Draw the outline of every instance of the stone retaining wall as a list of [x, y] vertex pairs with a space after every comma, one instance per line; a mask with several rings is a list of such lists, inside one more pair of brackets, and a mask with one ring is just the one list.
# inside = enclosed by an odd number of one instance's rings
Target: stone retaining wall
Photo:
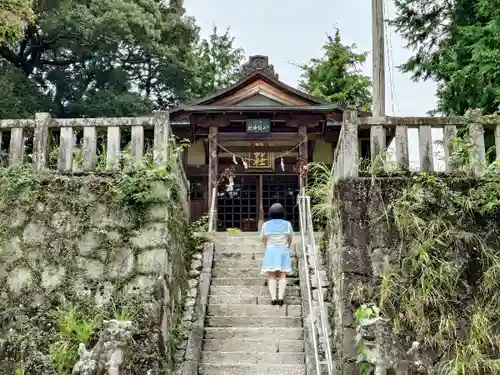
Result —
[[[131, 321], [131, 341], [127, 345], [120, 374], [163, 374], [173, 367], [175, 357], [181, 362], [192, 319], [199, 274], [202, 267], [201, 256], [194, 248], [188, 229], [185, 208], [185, 196], [181, 195], [175, 182], [156, 181], [151, 183], [147, 205], [131, 206], [116, 188], [120, 183], [120, 176], [51, 176], [35, 177], [8, 201], [4, 198], [0, 207], [1, 230], [0, 237], [0, 335], [6, 340], [0, 347], [0, 366], [5, 374], [60, 374], [63, 368], [73, 366], [78, 358], [78, 344], [83, 343], [89, 349], [96, 344], [104, 321], [111, 319]], [[73, 324], [76, 332], [88, 330], [87, 334], [65, 332], [65, 325]]]

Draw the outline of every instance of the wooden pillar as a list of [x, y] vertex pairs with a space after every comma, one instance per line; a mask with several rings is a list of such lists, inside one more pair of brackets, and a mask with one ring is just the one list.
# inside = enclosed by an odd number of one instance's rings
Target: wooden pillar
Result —
[[[307, 127], [303, 125], [302, 125], [298, 127], [298, 132], [300, 136], [299, 138], [299, 142], [302, 142], [299, 147], [299, 157], [303, 157], [307, 164], [308, 162], [308, 150], [307, 131]], [[300, 178], [299, 183], [300, 190], [301, 190], [307, 186], [307, 176], [303, 177], [298, 177]]]
[[258, 176], [258, 193], [257, 191], [258, 199], [258, 231], [260, 232], [261, 229], [264, 222], [264, 218], [263, 199], [263, 176], [262, 174]]
[[[212, 205], [212, 199], [215, 199], [213, 218], [213, 227], [216, 232], [217, 214], [217, 205], [216, 207], [217, 199], [216, 197], [217, 193], [218, 165], [217, 142], [216, 144], [218, 128], [215, 126], [210, 126], [209, 130], [208, 149], [209, 168], [208, 173], [208, 211], [209, 215]], [[215, 187], [215, 195], [213, 194]]]

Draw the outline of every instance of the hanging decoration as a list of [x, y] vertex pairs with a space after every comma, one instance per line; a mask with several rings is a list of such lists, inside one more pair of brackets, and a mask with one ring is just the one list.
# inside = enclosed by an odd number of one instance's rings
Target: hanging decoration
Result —
[[308, 165], [306, 158], [303, 156], [298, 156], [297, 159], [296, 163], [294, 167], [294, 172], [296, 172], [299, 176], [304, 178], [305, 177], [307, 176], [307, 163]]
[[227, 168], [226, 168], [219, 174], [217, 183], [219, 186], [222, 185], [227, 188], [228, 188], [232, 189], [227, 191], [232, 191], [234, 185], [234, 171], [235, 173], [234, 167], [229, 167]]
[[281, 158], [280, 163], [282, 171], [285, 171], [285, 166], [284, 161], [282, 156]]
[[[242, 164], [246, 170], [248, 168], [248, 163], [256, 160], [249, 157], [243, 157], [239, 155], [232, 152], [223, 146], [218, 143], [215, 136], [213, 136], [206, 139], [206, 141], [211, 140], [215, 143], [218, 148], [231, 155], [234, 164], [238, 164], [237, 159], [241, 159]], [[271, 160], [273, 162], [278, 159], [283, 159], [283, 157], [289, 155], [299, 148], [300, 145], [308, 141], [308, 137], [304, 137], [300, 142], [289, 150], [279, 155], [268, 158], [259, 158], [259, 162]], [[282, 168], [284, 171], [284, 163], [282, 160]], [[214, 152], [213, 157], [217, 156], [217, 152]]]

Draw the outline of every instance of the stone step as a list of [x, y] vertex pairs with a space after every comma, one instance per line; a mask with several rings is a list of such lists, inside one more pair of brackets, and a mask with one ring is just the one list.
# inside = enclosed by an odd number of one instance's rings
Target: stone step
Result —
[[278, 306], [268, 305], [246, 304], [209, 304], [207, 310], [207, 316], [220, 316], [224, 315], [233, 316], [266, 317], [278, 317], [282, 316], [299, 317], [301, 316], [301, 305], [290, 305]]
[[[209, 296], [209, 304], [248, 304], [269, 305], [271, 302], [269, 291], [265, 290], [265, 294], [256, 296], [255, 294], [233, 294], [229, 291], [227, 291], [227, 294], [214, 294]], [[292, 305], [296, 305], [301, 304], [301, 298], [298, 296], [293, 296], [287, 295], [284, 300], [285, 304]]]
[[270, 352], [274, 353], [281, 352], [300, 352], [304, 350], [304, 344], [303, 340], [281, 340], [271, 337], [270, 338], [252, 339], [203, 339], [202, 350], [205, 351], [228, 352], [228, 351], [247, 352], [259, 353], [260, 352]]
[[[216, 278], [212, 279], [212, 286], [267, 286], [267, 280], [265, 275], [258, 277], [238, 277]], [[287, 278], [287, 286], [299, 285], [299, 278]]]
[[201, 363], [213, 363], [220, 364], [224, 363], [243, 364], [273, 364], [277, 365], [282, 364], [290, 365], [295, 364], [305, 364], [305, 355], [303, 352], [281, 353], [259, 353], [237, 352], [216, 352], [204, 351], [201, 355]]
[[205, 327], [261, 327], [273, 328], [275, 327], [290, 328], [302, 328], [302, 318], [298, 317], [252, 317], [230, 316], [210, 316], [206, 318]]
[[199, 375], [305, 375], [305, 365], [277, 365], [265, 364], [261, 365], [249, 364], [201, 364], [199, 367]]
[[[212, 273], [212, 277], [216, 278], [223, 277], [253, 277], [266, 276], [261, 274], [261, 270], [262, 264], [258, 267], [225, 267], [221, 265], [214, 267]], [[297, 273], [295, 271], [293, 275], [287, 275], [290, 277], [297, 277]]]
[[231, 328], [225, 327], [221, 328], [211, 327], [205, 327], [205, 339], [228, 339], [232, 338], [237, 339], [255, 339], [269, 336], [277, 339], [286, 340], [299, 340], [303, 339], [303, 328], [286, 328], [248, 327]]
[[[269, 288], [267, 286], [251, 285], [227, 286], [229, 285], [214, 285], [213, 282], [210, 288], [210, 297], [219, 296], [230, 296], [247, 295], [251, 295], [258, 298], [261, 297], [269, 298], [270, 296]], [[286, 297], [300, 297], [300, 287], [297, 285], [287, 285], [286, 292]]]

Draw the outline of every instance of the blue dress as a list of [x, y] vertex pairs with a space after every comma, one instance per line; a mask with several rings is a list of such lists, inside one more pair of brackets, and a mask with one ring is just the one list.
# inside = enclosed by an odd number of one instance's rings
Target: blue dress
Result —
[[261, 273], [273, 272], [280, 271], [278, 272], [292, 273], [290, 251], [288, 244], [288, 240], [293, 237], [293, 229], [291, 223], [285, 220], [279, 219], [271, 219], [263, 224], [260, 236], [262, 240], [267, 239], [267, 246], [265, 250], [263, 265]]

